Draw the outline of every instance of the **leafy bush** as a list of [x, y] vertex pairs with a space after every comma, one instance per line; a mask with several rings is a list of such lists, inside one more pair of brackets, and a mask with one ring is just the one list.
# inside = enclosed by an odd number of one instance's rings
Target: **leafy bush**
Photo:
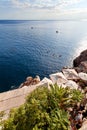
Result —
[[69, 115], [67, 111], [67, 108], [71, 106], [73, 107], [72, 103], [73, 104], [77, 102], [80, 101], [81, 101], [82, 95], [78, 90], [70, 90], [69, 88], [65, 88], [59, 87], [56, 85], [52, 86], [51, 86], [50, 90], [46, 87], [40, 87], [38, 88], [30, 94], [28, 96], [24, 105], [17, 109], [13, 109], [10, 113], [9, 118], [5, 121], [3, 126], [3, 130], [69, 130], [70, 123], [69, 120]]

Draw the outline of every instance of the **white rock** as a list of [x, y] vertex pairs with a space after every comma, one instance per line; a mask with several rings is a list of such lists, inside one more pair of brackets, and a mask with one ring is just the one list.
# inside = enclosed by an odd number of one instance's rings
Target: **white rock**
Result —
[[87, 104], [86, 102], [85, 109], [86, 111], [87, 109]]
[[78, 89], [78, 85], [76, 84], [77, 83], [71, 80], [68, 80], [66, 84], [65, 85], [70, 88], [73, 89]]
[[51, 74], [50, 77], [50, 78], [54, 84], [57, 83], [58, 85], [62, 85], [62, 84], [67, 82], [67, 80], [63, 74], [62, 72], [58, 72], [58, 73]]
[[26, 79], [26, 81], [31, 81], [33, 78], [30, 76], [29, 75]]
[[53, 84], [53, 82], [49, 79], [45, 77], [43, 80], [41, 80], [39, 84], [41, 85], [39, 86], [47, 86], [49, 89], [51, 84], [52, 86]]
[[73, 69], [63, 69], [62, 71], [64, 75], [66, 78], [66, 79], [71, 80], [75, 80], [79, 79], [78, 73]]
[[85, 81], [87, 81], [87, 74], [82, 72], [81, 72], [78, 74], [81, 79]]
[[53, 84], [53, 82], [49, 79], [45, 77], [40, 83], [46, 83]]
[[87, 118], [86, 121], [83, 122], [82, 127], [78, 130], [87, 130]]
[[82, 120], [83, 115], [81, 114], [83, 113], [78, 113], [75, 118], [76, 121]]
[[36, 78], [38, 82], [40, 82], [40, 78], [37, 74], [36, 77]]

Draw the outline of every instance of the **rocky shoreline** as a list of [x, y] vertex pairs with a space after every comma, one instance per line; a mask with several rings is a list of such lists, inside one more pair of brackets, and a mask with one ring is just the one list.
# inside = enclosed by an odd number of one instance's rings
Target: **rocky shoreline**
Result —
[[[87, 73], [86, 75], [87, 71], [87, 50], [86, 50], [84, 51], [75, 59], [74, 58], [73, 64], [73, 68], [63, 68], [61, 72], [59, 72], [52, 74], [49, 75], [50, 79], [46, 78], [46, 77], [42, 80], [41, 81], [39, 76], [34, 77], [36, 78], [28, 77], [27, 77], [25, 82], [20, 85], [18, 89], [19, 90], [26, 88], [28, 89], [29, 87], [29, 89], [26, 93], [24, 97], [25, 99], [25, 96], [29, 93], [27, 92], [31, 92], [31, 90], [34, 86], [34, 90], [37, 87], [43, 85], [41, 86], [46, 85], [48, 87], [50, 87], [50, 84], [55, 84], [55, 83], [59, 85], [57, 86], [61, 86], [65, 88], [66, 87], [70, 87], [70, 89], [77, 89], [81, 91], [84, 95], [84, 98], [80, 105], [79, 103], [75, 105], [73, 109], [71, 108], [70, 107], [68, 111], [70, 115], [71, 129], [72, 130], [76, 130], [80, 128], [80, 130], [86, 130], [87, 128]], [[0, 107], [3, 104], [2, 101], [4, 99], [0, 99]], [[2, 92], [0, 95], [3, 95]], [[16, 91], [14, 90], [13, 90], [11, 91]], [[16, 107], [15, 105], [14, 107]], [[1, 108], [0, 110], [1, 112]]]
[[[87, 73], [86, 75], [87, 71], [87, 50], [83, 51], [75, 60], [74, 58], [73, 64], [73, 68], [63, 68], [62, 71], [57, 73], [53, 74], [50, 75], [50, 79], [48, 80], [52, 80], [50, 82], [52, 81], [52, 85], [53, 84], [57, 83], [59, 86], [65, 87], [67, 86], [71, 88], [72, 89], [77, 89], [81, 90], [84, 95], [85, 95], [82, 103], [80, 105], [79, 103], [72, 109], [69, 108], [69, 112], [71, 116], [70, 120], [71, 122], [72, 130], [74, 130], [81, 127], [81, 129], [79, 130], [86, 130], [87, 128], [87, 126], [85, 125], [84, 125], [87, 121], [87, 86], [86, 88], [87, 84]], [[33, 79], [32, 77], [27, 77], [26, 81], [20, 85], [20, 87], [32, 85], [38, 84], [40, 82], [40, 78], [41, 77], [37, 76]]]
[[[85, 86], [86, 84], [85, 79], [86, 81], [85, 77], [86, 79], [87, 67], [87, 50], [86, 50], [82, 52], [81, 53], [81, 54], [73, 60], [73, 66], [74, 67], [70, 68], [65, 67], [67, 68], [64, 67], [61, 72], [60, 72], [53, 74], [50, 75], [50, 78], [52, 80], [51, 78], [57, 76], [59, 77], [57, 77], [58, 79], [57, 83], [58, 82], [60, 85], [61, 83], [62, 82], [63, 82], [67, 80], [71, 80], [76, 81], [76, 82], [80, 80], [80, 79], [83, 80], [83, 84], [80, 85], [82, 86], [84, 84]], [[27, 77], [25, 82], [24, 82], [18, 87], [21, 88], [24, 86], [34, 85], [39, 83], [41, 81], [39, 76], [37, 76], [34, 78], [30, 76], [28, 77]], [[63, 81], [60, 81], [59, 79], [62, 79]], [[53, 81], [54, 84], [56, 81]]]

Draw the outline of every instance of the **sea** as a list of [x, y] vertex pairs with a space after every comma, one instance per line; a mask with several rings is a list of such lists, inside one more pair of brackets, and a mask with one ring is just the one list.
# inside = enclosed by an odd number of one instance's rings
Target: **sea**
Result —
[[18, 88], [21, 83], [25, 81], [26, 77], [30, 76], [34, 77], [38, 74], [42, 80], [45, 77], [49, 77], [50, 74], [58, 72], [64, 67], [72, 67], [73, 65], [73, 59], [79, 55], [81, 51], [87, 49], [87, 21], [82, 20], [72, 21], [63, 20], [57, 21], [52, 20], [44, 21], [46, 20], [42, 21], [36, 20], [38, 21], [32, 20], [0, 20], [0, 92], [4, 92], [13, 89]]

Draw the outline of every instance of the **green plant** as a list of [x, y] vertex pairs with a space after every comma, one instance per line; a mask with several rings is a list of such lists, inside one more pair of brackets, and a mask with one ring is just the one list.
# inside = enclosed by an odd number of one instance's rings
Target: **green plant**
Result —
[[69, 115], [67, 111], [67, 108], [74, 105], [71, 104], [78, 101], [81, 101], [81, 97], [82, 97], [80, 90], [78, 93], [78, 90], [70, 90], [69, 88], [65, 88], [59, 87], [55, 84], [55, 85], [50, 87], [50, 91], [47, 87], [40, 87], [35, 90], [30, 94], [28, 96], [24, 105], [23, 105], [17, 109], [12, 110], [10, 113], [9, 117], [4, 123], [4, 125], [3, 130], [68, 130], [70, 125], [69, 119]]

